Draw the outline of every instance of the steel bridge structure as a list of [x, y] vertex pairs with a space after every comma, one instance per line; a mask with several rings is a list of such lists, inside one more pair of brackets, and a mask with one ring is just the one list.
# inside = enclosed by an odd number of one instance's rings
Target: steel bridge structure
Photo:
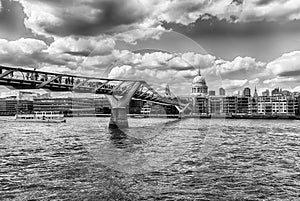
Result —
[[111, 117], [109, 125], [109, 128], [127, 128], [128, 126], [127, 112], [126, 107], [132, 98], [143, 100], [163, 105], [173, 105], [179, 110], [179, 118], [183, 113], [183, 111], [189, 106], [181, 104], [177, 99], [169, 98], [158, 93], [146, 82], [142, 80], [138, 80], [118, 79], [108, 78], [90, 77], [67, 74], [47, 72], [29, 68], [23, 68], [9, 67], [0, 65], [0, 84], [15, 89], [43, 89], [56, 92], [65, 92], [88, 93], [102, 94], [106, 96], [112, 108]]

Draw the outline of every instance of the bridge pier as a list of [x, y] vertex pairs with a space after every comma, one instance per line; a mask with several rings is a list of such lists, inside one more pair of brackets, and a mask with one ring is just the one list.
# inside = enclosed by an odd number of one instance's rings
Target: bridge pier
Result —
[[127, 128], [129, 127], [127, 115], [127, 108], [125, 107], [121, 107], [119, 108], [112, 108], [111, 111], [111, 116], [109, 124], [109, 128], [112, 129], [116, 129]]
[[175, 106], [179, 113], [178, 116], [179, 119], [182, 119], [184, 115], [185, 110], [189, 107], [190, 103], [186, 104], [183, 108], [178, 107], [180, 106]]
[[121, 98], [118, 98], [114, 95], [106, 95], [107, 98], [111, 106], [111, 116], [108, 128], [111, 129], [122, 129], [127, 128], [129, 127], [127, 114], [128, 110], [127, 106], [128, 106], [131, 99], [134, 94], [139, 88], [141, 84], [140, 82], [135, 82], [132, 86], [132, 87], [122, 94]]

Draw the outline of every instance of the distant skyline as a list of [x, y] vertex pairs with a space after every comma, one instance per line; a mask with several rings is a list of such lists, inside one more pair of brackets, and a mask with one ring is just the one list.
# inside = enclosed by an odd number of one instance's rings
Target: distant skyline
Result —
[[[124, 77], [135, 79], [144, 79], [161, 92], [167, 83], [176, 95], [187, 95], [191, 93], [191, 83], [199, 67], [202, 74], [206, 79], [209, 90], [217, 91], [221, 87], [225, 88], [228, 93], [236, 93], [246, 87], [250, 87], [253, 92], [256, 85], [260, 93], [266, 89], [272, 89], [278, 87], [292, 91], [300, 91], [300, 0], [255, 0], [251, 1], [241, 0], [168, 0], [164, 1], [154, 0], [70, 0], [66, 1], [54, 0], [0, 0], [0, 65], [19, 66], [38, 68], [42, 70], [94, 76]], [[1, 86], [0, 92], [9, 91]]]

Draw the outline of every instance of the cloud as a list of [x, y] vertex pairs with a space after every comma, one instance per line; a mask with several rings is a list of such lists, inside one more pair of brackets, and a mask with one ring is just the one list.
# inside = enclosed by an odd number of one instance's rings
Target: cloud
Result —
[[[115, 77], [135, 79], [141, 79], [151, 83], [161, 84], [164, 83], [169, 83], [170, 85], [178, 87], [182, 85], [189, 86], [193, 78], [196, 76], [198, 67], [200, 67], [202, 75], [206, 78], [207, 83], [210, 89], [216, 89], [222, 86], [230, 91], [241, 90], [246, 86], [251, 87], [272, 87], [272, 81], [262, 82], [265, 80], [270, 80], [274, 79], [274, 75], [270, 74], [266, 69], [266, 64], [262, 62], [257, 61], [253, 58], [249, 57], [236, 57], [233, 61], [228, 61], [221, 59], [217, 59], [211, 55], [203, 55], [190, 52], [181, 54], [172, 54], [160, 52], [145, 53], [145, 54], [122, 51], [117, 54], [118, 61], [109, 75], [111, 77]], [[185, 93], [188, 91], [182, 91], [179, 93]]]
[[224, 79], [226, 80], [222, 80], [222, 87], [226, 89], [233, 90], [240, 89], [240, 88], [245, 86], [248, 82], [248, 80], [247, 79], [241, 80], [234, 80]]
[[142, 53], [136, 53], [125, 51], [118, 51], [120, 52], [115, 52], [118, 65], [122, 64], [127, 65], [131, 65], [140, 70], [148, 69], [152, 69], [161, 71], [172, 70], [179, 71], [190, 70], [194, 71], [200, 67], [202, 69], [208, 68], [214, 65], [215, 57], [209, 55], [205, 55], [189, 52], [181, 54], [173, 54], [165, 52], [155, 52], [140, 54]]
[[145, 27], [147, 28], [140, 27], [137, 29], [135, 29], [127, 31], [120, 33], [118, 33], [113, 37], [117, 40], [122, 40], [128, 43], [135, 44], [137, 44], [137, 40], [141, 40], [154, 39], [158, 40], [163, 33], [168, 32], [167, 30], [160, 25], [156, 27]]
[[164, 21], [169, 22], [173, 22], [182, 24], [187, 25], [195, 21], [199, 18], [199, 16], [205, 13], [204, 8], [208, 6], [211, 2], [207, 0], [201, 0], [197, 1], [191, 0], [184, 1], [178, 0], [174, 0], [176, 1], [165, 1], [159, 5], [157, 7], [158, 10], [157, 15], [158, 19]]
[[[193, 23], [200, 19], [204, 20], [215, 17], [219, 20], [226, 20], [230, 22], [277, 21], [295, 20], [300, 19], [300, 2], [297, 0], [281, 1], [283, 0], [273, 1], [268, 0], [246, 1], [218, 0], [219, 1], [203, 0], [188, 0], [184, 1], [180, 0], [170, 0], [162, 1], [154, 0], [150, 1], [144, 0], [128, 0], [124, 1], [116, 0], [77, 0], [71, 1], [29, 0], [18, 0], [22, 5], [26, 14], [25, 25], [35, 33], [46, 35], [50, 37], [57, 36], [63, 37], [68, 36], [97, 36], [103, 34], [115, 35], [119, 39], [132, 43], [141, 38], [159, 38], [166, 30], [160, 25], [164, 22], [186, 25]], [[127, 33], [128, 29], [133, 32]]]
[[287, 1], [283, 0], [258, 0], [254, 1], [244, 0], [228, 0], [208, 1], [204, 0], [200, 1], [184, 1], [176, 0], [171, 2], [167, 1], [169, 3], [163, 3], [159, 19], [166, 22], [173, 23], [171, 22], [187, 25], [196, 22], [198, 18], [203, 20], [213, 18], [211, 17], [216, 17], [220, 20], [225, 19], [231, 22], [242, 22], [265, 21], [274, 21], [278, 20], [281, 21], [296, 20], [300, 19], [300, 2], [297, 0], [291, 0]]
[[[197, 70], [200, 65], [201, 69], [208, 68], [213, 65], [215, 57], [208, 55], [202, 55], [190, 52], [181, 54], [173, 54], [162, 52], [155, 52], [140, 54], [142, 53], [134, 53], [126, 51], [121, 51], [115, 56], [118, 58], [115, 63], [115, 64], [107, 76], [114, 78], [118, 78], [135, 79], [144, 80], [156, 87], [160, 90], [162, 90], [161, 85], [168, 83], [174, 87], [178, 88], [182, 88], [182, 86], [189, 86], [192, 80], [196, 75], [198, 70]], [[180, 90], [176, 92], [179, 94], [186, 94], [190, 92], [186, 90], [180, 91]]]
[[147, 17], [148, 13], [147, 9], [137, 0], [120, 1], [118, 0], [83, 0], [65, 1], [33, 0], [29, 1], [23, 0], [19, 0], [22, 5], [27, 16], [25, 20], [25, 25], [36, 33], [49, 35], [64, 36], [76, 35], [79, 36], [95, 36], [104, 33], [110, 33], [126, 29], [130, 26], [132, 26], [143, 21]]
[[0, 38], [11, 39], [16, 39], [21, 36], [26, 35], [30, 35], [30, 33], [25, 27], [23, 22], [25, 15], [22, 7], [18, 2], [12, 1], [0, 1]]
[[216, 70], [217, 68], [217, 73], [223, 74], [227, 74], [237, 72], [243, 71], [245, 73], [249, 71], [261, 69], [265, 64], [261, 62], [257, 62], [254, 58], [248, 57], [242, 57], [238, 56], [232, 61], [227, 61], [221, 60], [217, 61], [218, 64]]
[[287, 1], [281, 0], [276, 1], [264, 0], [260, 0], [256, 1], [244, 1], [242, 5], [242, 10], [240, 14], [238, 16], [239, 21], [245, 21], [243, 22], [252, 21], [264, 21], [262, 20], [270, 21], [274, 21], [278, 20], [281, 21], [292, 20], [296, 20], [300, 19], [300, 2], [297, 0], [291, 0]]
[[289, 77], [275, 77], [275, 78], [267, 80], [264, 80], [263, 83], [271, 87], [282, 86], [287, 86], [291, 87], [292, 86], [300, 83], [300, 80], [295, 78]]
[[249, 83], [251, 86], [256, 85], [258, 85], [260, 81], [260, 78], [256, 78], [254, 79], [249, 81]]
[[49, 47], [44, 41], [36, 39], [30, 38], [21, 38], [14, 41], [4, 40], [6, 39], [0, 39], [0, 63], [3, 65], [15, 66], [28, 67], [40, 68], [46, 66], [52, 65], [57, 66], [61, 65], [62, 67], [66, 66], [71, 69], [76, 69], [78, 64], [82, 63], [84, 59], [81, 57], [76, 56], [64, 53], [60, 53], [52, 51], [52, 49], [49, 53]]
[[39, 40], [35, 39], [27, 38], [22, 38], [15, 41], [9, 41], [4, 39], [0, 39], [0, 48], [1, 48], [0, 52], [3, 53], [9, 53], [30, 54], [28, 55], [35, 53], [35, 52], [39, 52], [47, 48], [47, 46], [44, 41]]
[[271, 62], [267, 65], [267, 69], [271, 71], [274, 75], [283, 76], [300, 76], [300, 51], [293, 51], [295, 52], [286, 53], [284, 54], [280, 57]]
[[257, 61], [253, 58], [249, 57], [243, 57], [237, 56], [234, 60], [230, 61], [228, 61], [221, 59], [217, 59], [214, 61], [214, 65], [208, 69], [207, 68], [207, 73], [216, 76], [221, 76], [222, 79], [254, 79], [258, 77], [265, 76], [265, 63]]
[[37, 61], [37, 57], [39, 57], [47, 48], [47, 46], [44, 41], [28, 38], [22, 38], [15, 41], [9, 41], [4, 39], [0, 39], [0, 60], [2, 64], [17, 65], [15, 66], [24, 65], [31, 65], [36, 63]]
[[93, 37], [84, 38], [86, 37], [79, 38], [71, 37], [63, 37], [61, 38], [56, 38], [54, 42], [49, 46], [48, 52], [52, 54], [55, 53], [67, 53], [76, 56], [87, 56], [106, 55], [110, 54], [113, 50], [115, 45], [115, 41], [111, 38]]

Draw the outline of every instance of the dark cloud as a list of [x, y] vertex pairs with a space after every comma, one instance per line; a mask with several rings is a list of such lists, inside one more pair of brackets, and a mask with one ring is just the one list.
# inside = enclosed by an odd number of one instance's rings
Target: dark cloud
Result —
[[34, 38], [45, 41], [48, 45], [49, 44], [54, 41], [53, 40], [52, 38], [46, 38], [43, 36], [36, 34], [32, 33], [32, 31], [26, 28], [24, 24], [24, 20], [26, 16], [23, 9], [23, 6], [18, 2], [10, 0], [0, 0], [0, 5], [2, 5], [2, 7], [0, 10], [0, 38], [5, 39], [12, 40], [16, 40], [20, 38]]
[[268, 3], [274, 2], [279, 0], [258, 0], [257, 2], [256, 0], [256, 5], [260, 6], [270, 4]]
[[277, 75], [284, 77], [287, 77], [300, 76], [300, 70], [294, 70], [296, 71], [291, 71], [283, 72]]
[[239, 5], [243, 4], [243, 0], [232, 0], [231, 4], [234, 4]]
[[29, 32], [25, 27], [23, 22], [25, 15], [22, 6], [17, 2], [6, 0], [1, 0], [2, 9], [0, 9], [0, 36], [1, 38], [10, 39], [14, 39], [24, 35], [29, 34]]
[[167, 29], [171, 29], [192, 37], [211, 36], [222, 36], [226, 37], [227, 35], [234, 36], [240, 36], [251, 37], [257, 35], [266, 35], [281, 32], [281, 33], [288, 32], [295, 32], [300, 31], [300, 20], [289, 21], [285, 23], [275, 22], [268, 22], [264, 21], [252, 22], [242, 23], [244, 22], [231, 23], [226, 20], [220, 20], [216, 17], [210, 16], [210, 19], [204, 20], [198, 19], [196, 22], [186, 26], [173, 23], [163, 23], [163, 26]]
[[77, 52], [71, 51], [66, 51], [68, 52], [64, 52], [64, 53], [76, 56], [82, 56], [86, 57], [90, 55], [92, 52], [88, 51], [81, 51]]
[[42, 67], [42, 64], [53, 65], [67, 65], [69, 61], [73, 61], [72, 60], [59, 57], [62, 55], [50, 55], [46, 53], [34, 53], [30, 55], [26, 55], [18, 54], [14, 55], [13, 60], [10, 54], [2, 55], [0, 55], [0, 58], [1, 64], [8, 65], [23, 67], [38, 67], [38, 66]]
[[186, 67], [182, 66], [170, 66], [170, 69], [178, 71], [194, 70], [197, 68], [194, 66], [190, 66]]
[[[114, 32], [123, 25], [129, 26], [142, 21], [147, 15], [147, 13], [142, 5], [136, 0], [128, 0], [124, 1], [112, 0], [77, 1], [79, 0], [71, 1], [66, 1], [58, 0], [54, 1], [46, 0], [33, 0], [33, 1], [48, 5], [55, 10], [52, 14], [59, 19], [60, 23], [50, 22], [52, 21], [39, 22], [38, 26], [42, 27], [46, 33], [61, 36], [77, 35], [80, 36], [95, 36], [104, 33], [112, 33]], [[88, 12], [85, 14], [81, 12]]]
[[300, 28], [300, 20], [288, 21], [284, 22], [272, 21], [241, 22], [231, 23], [225, 20], [220, 20], [215, 17], [206, 20], [202, 19], [197, 20], [196, 22], [187, 26], [173, 23], [163, 23], [163, 26], [167, 29], [171, 29], [184, 35], [192, 39], [202, 46], [208, 53], [227, 60], [232, 60], [238, 56], [244, 57], [248, 56], [259, 59], [257, 60], [268, 62], [280, 56], [285, 52], [289, 52], [299, 50], [300, 46], [299, 40]]

